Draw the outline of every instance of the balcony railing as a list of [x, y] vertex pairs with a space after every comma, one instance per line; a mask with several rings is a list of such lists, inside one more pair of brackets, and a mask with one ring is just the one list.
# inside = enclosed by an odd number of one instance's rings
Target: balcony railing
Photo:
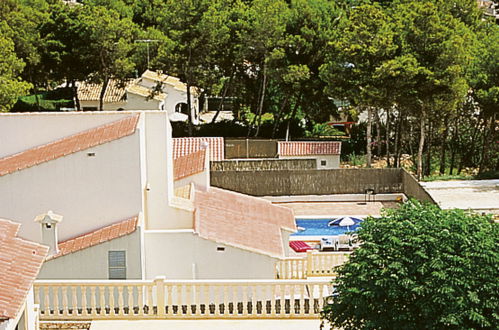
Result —
[[216, 280], [203, 281], [195, 280], [175, 281], [157, 277], [154, 281], [112, 281], [44, 280], [35, 282], [35, 303], [40, 304], [40, 320], [65, 320], [122, 319], [152, 319], [241, 318], [317, 318], [327, 298], [332, 293], [332, 287], [328, 280], [311, 281], [307, 280]]
[[306, 255], [302, 257], [287, 258], [279, 261], [276, 265], [276, 279], [305, 279], [309, 277], [327, 276], [331, 277], [336, 275], [334, 268], [346, 262], [349, 257], [349, 253], [329, 253], [314, 251], [308, 251]]

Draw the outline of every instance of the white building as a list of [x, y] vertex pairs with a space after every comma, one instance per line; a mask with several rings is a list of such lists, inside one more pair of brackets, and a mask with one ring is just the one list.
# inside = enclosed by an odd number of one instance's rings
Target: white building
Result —
[[[169, 115], [171, 121], [184, 121], [188, 120], [187, 104], [187, 85], [178, 78], [157, 72], [146, 70], [139, 79], [133, 79], [123, 82], [117, 80], [111, 79], [108, 84], [104, 93], [103, 102], [103, 111], [120, 111], [153, 110], [166, 111]], [[91, 83], [87, 82], [78, 82], [78, 98], [82, 111], [95, 111], [99, 110], [100, 96], [102, 88], [102, 84]], [[191, 119], [193, 124], [199, 124], [199, 114], [200, 110], [199, 97], [201, 90], [196, 87], [190, 87], [191, 109]]]
[[278, 141], [278, 157], [281, 159], [315, 159], [317, 163], [317, 169], [332, 169], [339, 168], [340, 164], [341, 142], [332, 141], [322, 142], [292, 142]]
[[[295, 228], [293, 212], [260, 199], [209, 187], [209, 147], [173, 160], [170, 122], [166, 112], [152, 111], [121, 112], [9, 114], [0, 114], [0, 141], [10, 141], [0, 147], [0, 192], [3, 196], [0, 209], [0, 217], [22, 222], [21, 237], [54, 247], [41, 272], [41, 278], [134, 279], [150, 279], [156, 276], [166, 276], [171, 279], [244, 278], [273, 278], [276, 261], [286, 256], [289, 235]], [[49, 210], [63, 217], [44, 214]]]

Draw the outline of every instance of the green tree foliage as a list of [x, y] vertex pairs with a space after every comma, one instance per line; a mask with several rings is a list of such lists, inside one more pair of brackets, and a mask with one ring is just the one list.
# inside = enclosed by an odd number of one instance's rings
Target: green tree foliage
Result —
[[24, 95], [30, 87], [29, 83], [24, 82], [19, 78], [19, 74], [22, 70], [24, 66], [23, 61], [16, 57], [14, 50], [14, 44], [12, 40], [0, 34], [0, 112], [7, 111], [14, 105], [18, 97]]
[[367, 219], [358, 233], [363, 244], [351, 257], [349, 262], [339, 268], [338, 276], [335, 282], [337, 294], [324, 309], [323, 316], [335, 326], [345, 329], [497, 329], [499, 325], [499, 281], [499, 253], [497, 249], [499, 242], [499, 226], [491, 221], [489, 217], [469, 214], [461, 210], [442, 210], [433, 205], [423, 205], [415, 201], [404, 204], [399, 210], [389, 210], [379, 218]]

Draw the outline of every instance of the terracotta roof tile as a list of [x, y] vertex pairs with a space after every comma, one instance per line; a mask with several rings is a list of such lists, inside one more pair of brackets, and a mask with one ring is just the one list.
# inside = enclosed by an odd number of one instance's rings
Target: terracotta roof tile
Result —
[[219, 161], [225, 159], [224, 152], [224, 137], [185, 137], [183, 138], [173, 138], [173, 155], [174, 159], [193, 153], [202, 149], [204, 143], [208, 144], [210, 151], [210, 161]]
[[283, 257], [287, 246], [283, 246], [281, 229], [296, 230], [293, 212], [284, 207], [274, 205], [266, 200], [218, 188], [210, 187], [208, 191], [196, 190], [194, 199], [195, 211], [195, 231], [203, 238], [248, 250], [276, 257]]
[[0, 160], [0, 176], [5, 175], [37, 165], [64, 156], [102, 144], [130, 135], [134, 133], [138, 122], [139, 115], [132, 115], [117, 121], [81, 132], [37, 147], [32, 148], [22, 152], [2, 158]]
[[278, 152], [279, 156], [297, 156], [320, 155], [339, 155], [341, 151], [341, 142], [332, 141], [324, 142], [292, 142], [278, 141]]
[[15, 223], [7, 220], [0, 219], [0, 318], [15, 318], [19, 312], [34, 281], [48, 252], [48, 247], [16, 237], [20, 224]]
[[48, 257], [47, 260], [53, 259], [62, 256], [79, 251], [86, 248], [132, 233], [136, 230], [138, 221], [138, 215], [133, 217], [96, 230], [71, 239], [58, 243], [59, 252], [56, 254]]
[[179, 180], [201, 172], [205, 171], [205, 164], [206, 150], [200, 150], [191, 154], [174, 159], [173, 164], [174, 162], [174, 180]]
[[[105, 92], [104, 99], [104, 103], [121, 102], [125, 101], [125, 91], [126, 87], [135, 82], [132, 80], [126, 81], [123, 83], [118, 80], [112, 79], [109, 82]], [[79, 82], [78, 90], [77, 90], [79, 101], [99, 101], [102, 87], [102, 83]]]

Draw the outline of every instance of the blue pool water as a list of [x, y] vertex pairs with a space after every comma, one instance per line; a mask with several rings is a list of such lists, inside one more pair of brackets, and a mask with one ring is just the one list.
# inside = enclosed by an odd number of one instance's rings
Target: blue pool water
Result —
[[296, 232], [290, 236], [334, 236], [344, 234], [348, 232], [356, 231], [360, 226], [360, 224], [353, 225], [348, 227], [332, 226], [328, 226], [328, 223], [333, 219], [296, 219], [296, 223], [297, 227], [305, 228], [305, 230]]

